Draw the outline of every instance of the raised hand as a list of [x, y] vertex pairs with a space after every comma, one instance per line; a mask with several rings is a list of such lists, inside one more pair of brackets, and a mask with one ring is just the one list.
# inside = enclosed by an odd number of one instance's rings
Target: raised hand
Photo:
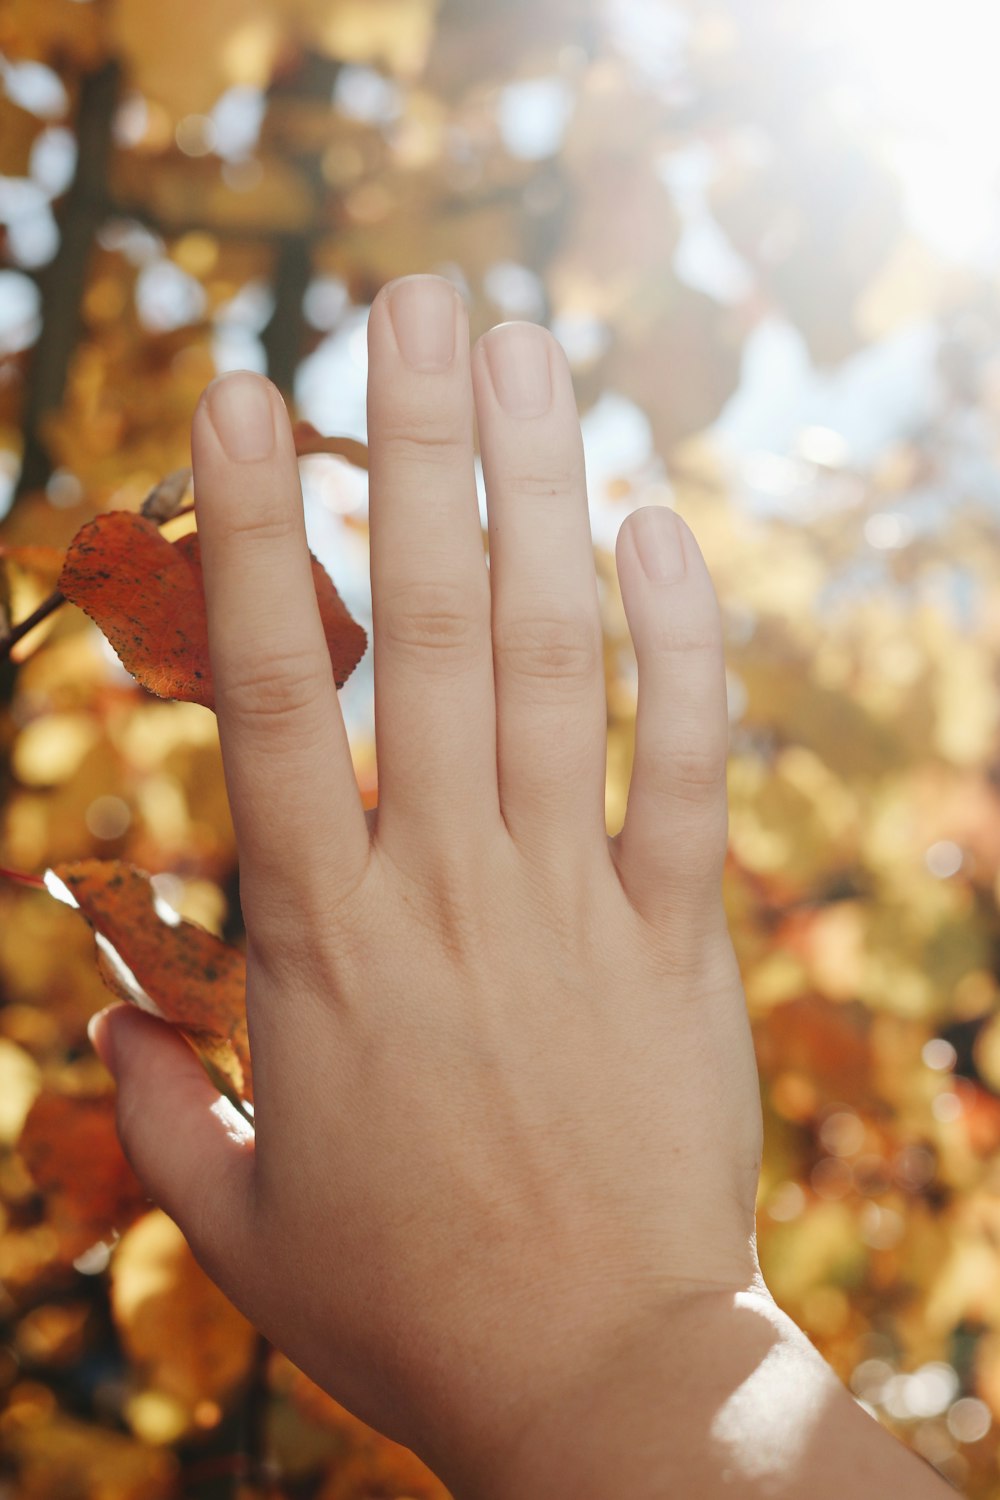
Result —
[[[312, 587], [292, 437], [280, 395], [252, 374], [226, 375], [207, 390], [193, 424], [193, 458], [220, 736], [238, 845], [248, 956], [248, 1010], [256, 1087], [255, 1134], [218, 1098], [190, 1047], [153, 1019], [121, 1007], [103, 1015], [96, 1040], [119, 1079], [121, 1137], [136, 1171], [232, 1301], [303, 1369], [364, 1420], [415, 1449], [461, 1495], [625, 1494], [603, 1484], [584, 1430], [568, 1443], [563, 1414], [595, 1412], [622, 1372], [622, 1393], [635, 1378], [629, 1350], [669, 1346], [749, 1298], [774, 1332], [754, 1250], [754, 1205], [762, 1138], [757, 1079], [741, 984], [720, 901], [726, 834], [727, 716], [720, 616], [709, 575], [690, 529], [667, 508], [640, 509], [621, 526], [618, 573], [640, 672], [635, 765], [623, 830], [609, 840], [604, 815], [606, 724], [601, 633], [581, 439], [569, 369], [559, 344], [541, 327], [516, 322], [492, 329], [470, 350], [464, 302], [446, 279], [414, 275], [381, 290], [369, 316], [370, 513], [379, 806], [370, 820], [362, 809]], [[476, 413], [488, 494], [490, 568], [484, 558], [474, 483], [472, 414]], [[538, 1456], [567, 1445], [583, 1468], [560, 1491]]]

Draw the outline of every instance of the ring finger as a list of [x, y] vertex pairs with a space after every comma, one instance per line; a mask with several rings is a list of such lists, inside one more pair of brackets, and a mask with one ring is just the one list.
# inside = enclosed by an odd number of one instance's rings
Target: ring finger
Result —
[[499, 793], [502, 812], [512, 835], [521, 846], [562, 857], [574, 844], [582, 852], [605, 846], [606, 705], [601, 624], [586, 489], [583, 446], [570, 372], [563, 349], [543, 327], [516, 321], [496, 327], [479, 340], [473, 353], [472, 372], [488, 504]]

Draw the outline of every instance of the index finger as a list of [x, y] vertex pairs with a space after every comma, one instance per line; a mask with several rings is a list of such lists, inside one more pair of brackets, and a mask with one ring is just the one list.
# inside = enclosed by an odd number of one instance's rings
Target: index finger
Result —
[[289, 916], [323, 902], [327, 908], [358, 883], [369, 859], [370, 843], [315, 592], [305, 532], [299, 476], [290, 425], [281, 396], [270, 382], [249, 372], [236, 372], [212, 382], [199, 403], [192, 429], [193, 470], [217, 714], [226, 781], [240, 856], [241, 899], [248, 931], [259, 943], [287, 941]]

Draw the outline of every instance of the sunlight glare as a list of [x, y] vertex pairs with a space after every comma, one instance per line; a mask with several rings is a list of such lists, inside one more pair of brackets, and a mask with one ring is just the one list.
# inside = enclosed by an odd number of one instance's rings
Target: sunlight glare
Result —
[[828, 13], [832, 44], [843, 46], [869, 100], [888, 132], [887, 156], [902, 184], [912, 226], [946, 256], [964, 262], [985, 263], [1000, 249], [1000, 215], [997, 192], [1000, 181], [1000, 92], [996, 87], [996, 59], [1000, 38], [1000, 10], [989, 0], [924, 0], [920, 6], [909, 0], [846, 0]]

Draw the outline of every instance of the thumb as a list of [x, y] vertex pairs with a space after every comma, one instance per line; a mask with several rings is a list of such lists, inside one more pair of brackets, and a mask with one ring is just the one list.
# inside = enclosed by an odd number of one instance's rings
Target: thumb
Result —
[[228, 1294], [236, 1296], [240, 1268], [247, 1265], [253, 1187], [254, 1131], [230, 1102], [215, 1089], [192, 1048], [174, 1027], [127, 1004], [116, 1004], [94, 1015], [88, 1028], [91, 1042], [117, 1083], [117, 1128], [124, 1154], [150, 1197], [177, 1223], [203, 1268]]

